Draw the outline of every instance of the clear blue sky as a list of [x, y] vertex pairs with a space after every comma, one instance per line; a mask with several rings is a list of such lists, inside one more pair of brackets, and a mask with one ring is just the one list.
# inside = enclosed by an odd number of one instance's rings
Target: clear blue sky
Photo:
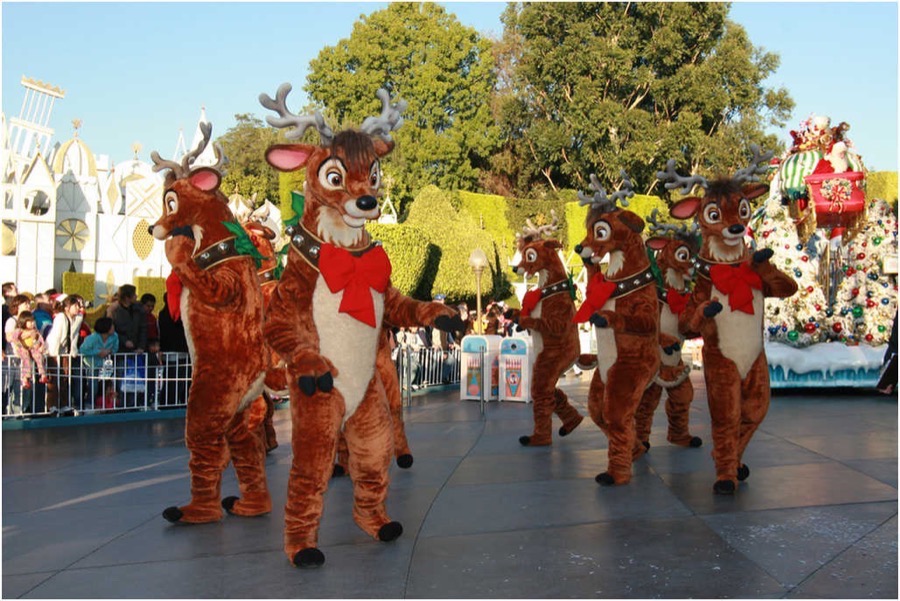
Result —
[[[349, 36], [356, 18], [385, 7], [383, 3], [24, 3], [2, 2], [2, 108], [7, 118], [18, 116], [24, 95], [19, 80], [23, 75], [60, 86], [67, 96], [56, 103], [50, 125], [56, 130], [55, 141], [71, 138], [73, 118], [82, 119], [81, 137], [97, 154], [108, 154], [116, 163], [130, 159], [132, 142], [142, 143], [141, 158], [147, 160], [152, 149], [168, 157], [172, 152], [181, 126], [190, 145], [201, 106], [205, 106], [216, 136], [234, 125], [234, 113], [266, 114], [256, 99], [260, 92], [273, 93], [280, 82], [291, 81], [294, 87], [292, 107], [299, 108], [309, 61], [323, 48]], [[767, 83], [774, 87], [786, 87], [797, 104], [791, 119], [777, 134], [788, 142], [788, 131], [813, 112], [851, 123], [850, 137], [871, 170], [897, 170], [898, 12], [897, 3], [739, 3], [732, 4], [731, 19], [746, 27], [754, 45], [781, 55], [781, 66]], [[465, 24], [497, 37], [503, 31], [499, 18], [506, 3], [446, 2], [445, 6]]]

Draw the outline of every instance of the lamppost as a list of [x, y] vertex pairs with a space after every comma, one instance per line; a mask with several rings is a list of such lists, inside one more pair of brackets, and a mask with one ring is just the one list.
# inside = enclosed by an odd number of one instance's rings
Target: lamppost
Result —
[[481, 248], [475, 248], [469, 256], [468, 262], [474, 272], [476, 280], [476, 314], [475, 323], [476, 331], [479, 335], [483, 334], [483, 328], [481, 318], [482, 309], [481, 288], [481, 278], [484, 270], [488, 263], [487, 256]]

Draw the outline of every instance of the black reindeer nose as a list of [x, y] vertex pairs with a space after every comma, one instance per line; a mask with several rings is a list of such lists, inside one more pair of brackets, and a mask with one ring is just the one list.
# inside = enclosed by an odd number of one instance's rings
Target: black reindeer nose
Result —
[[149, 226], [148, 227], [148, 232], [152, 237], [153, 233], [154, 227], [155, 226], [151, 225]]
[[356, 200], [356, 204], [359, 209], [365, 211], [369, 211], [377, 207], [377, 201], [375, 197], [367, 195], [361, 197]]
[[740, 224], [736, 224], [728, 227], [729, 234], [730, 233], [736, 235], [742, 234], [745, 230], [744, 226]]
[[575, 253], [580, 255], [583, 249], [582, 245], [578, 244], [574, 247], [574, 251]]

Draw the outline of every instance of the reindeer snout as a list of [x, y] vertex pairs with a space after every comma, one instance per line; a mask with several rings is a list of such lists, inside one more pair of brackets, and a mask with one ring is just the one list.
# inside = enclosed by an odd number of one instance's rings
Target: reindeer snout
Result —
[[365, 211], [369, 211], [375, 209], [377, 206], [377, 199], [373, 196], [368, 195], [360, 197], [356, 201], [356, 205], [360, 210]]
[[152, 237], [153, 233], [154, 227], [155, 226], [151, 225], [149, 226], [148, 227], [148, 232]]
[[729, 233], [735, 235], [739, 235], [743, 234], [745, 230], [745, 226], [738, 224], [734, 224], [727, 228]]
[[578, 244], [574, 247], [574, 251], [575, 253], [580, 255], [583, 248], [582, 245]]

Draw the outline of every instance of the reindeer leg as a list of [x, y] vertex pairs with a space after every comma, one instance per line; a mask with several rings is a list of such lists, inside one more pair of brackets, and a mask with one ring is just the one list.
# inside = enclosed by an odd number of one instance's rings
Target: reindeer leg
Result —
[[627, 484], [631, 478], [631, 467], [635, 440], [635, 413], [643, 392], [646, 379], [636, 378], [637, 373], [633, 366], [626, 366], [619, 362], [610, 368], [608, 375], [608, 383], [606, 391], [604, 416], [607, 424], [608, 446], [608, 462], [607, 471], [598, 475], [595, 479], [600, 485]]
[[743, 382], [741, 388], [741, 419], [737, 453], [739, 465], [737, 472], [737, 479], [743, 482], [749, 475], [749, 468], [741, 462], [743, 454], [751, 438], [767, 414], [770, 401], [770, 387], [768, 367], [765, 354], [761, 353]]
[[649, 438], [651, 431], [653, 418], [661, 397], [662, 389], [659, 385], [654, 383], [644, 390], [644, 391], [635, 413], [635, 430], [636, 442], [633, 453], [634, 460], [639, 457], [650, 448]]
[[712, 456], [715, 462], [717, 479], [713, 490], [718, 494], [733, 494], [736, 485], [739, 462], [738, 446], [741, 415], [740, 401], [741, 395], [741, 378], [734, 363], [724, 357], [720, 353], [708, 351], [704, 348], [705, 377], [710, 415], [713, 444]]
[[260, 427], [265, 418], [265, 400], [259, 396], [247, 409], [235, 415], [226, 434], [226, 438], [239, 485], [240, 498], [232, 496], [223, 499], [222, 506], [231, 514], [243, 516], [258, 516], [270, 512], [272, 504], [267, 485], [265, 466], [265, 439]]
[[[702, 445], [702, 440], [698, 437], [691, 435], [689, 431], [689, 414], [694, 392], [689, 375], [682, 383], [667, 390], [667, 397], [665, 408], [668, 420], [668, 429], [667, 440], [672, 444], [696, 448]], [[686, 366], [680, 362], [677, 366], [664, 368], [660, 371], [666, 379], [673, 380], [680, 376]]]
[[524, 446], [547, 446], [552, 444], [552, 416], [555, 404], [554, 393], [558, 373], [554, 369], [551, 373], [547, 368], [547, 364], [542, 362], [546, 361], [543, 351], [535, 360], [536, 369], [533, 377], [531, 390], [533, 403], [533, 431], [531, 435], [519, 437], [519, 442]]
[[381, 343], [376, 358], [376, 369], [383, 384], [389, 404], [392, 420], [394, 444], [394, 453], [397, 465], [405, 470], [413, 465], [413, 458], [405, 432], [403, 413], [402, 398], [397, 370], [390, 356], [390, 348], [386, 345]]

